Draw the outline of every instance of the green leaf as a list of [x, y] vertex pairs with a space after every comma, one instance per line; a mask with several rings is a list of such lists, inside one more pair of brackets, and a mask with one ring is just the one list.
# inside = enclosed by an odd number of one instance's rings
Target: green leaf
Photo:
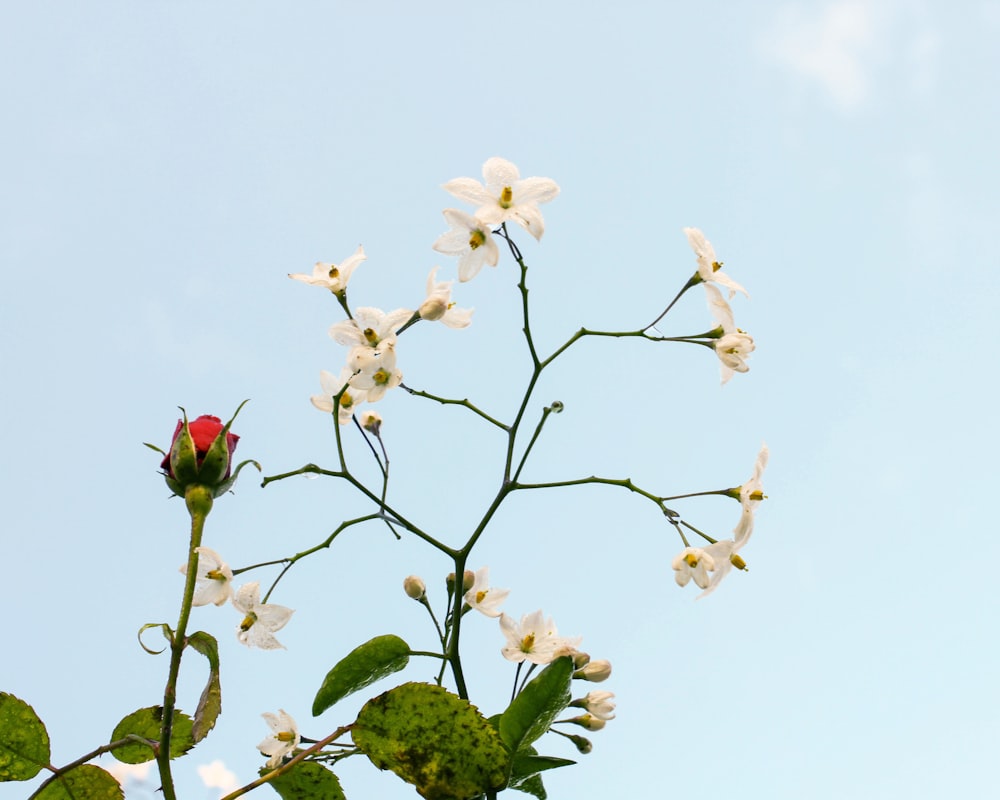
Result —
[[206, 632], [199, 631], [188, 637], [188, 645], [208, 659], [210, 667], [209, 679], [202, 693], [194, 716], [192, 732], [193, 742], [196, 743], [204, 739], [213, 728], [222, 709], [221, 698], [220, 666], [217, 640]]
[[[345, 800], [344, 792], [336, 775], [316, 762], [304, 761], [268, 783], [285, 800]], [[263, 776], [272, 771], [264, 768], [259, 772]]]
[[568, 759], [546, 756], [542, 756], [532, 753], [520, 753], [513, 756], [511, 772], [510, 784], [514, 789], [527, 778], [546, 770], [572, 765], [578, 762]]
[[32, 795], [32, 800], [124, 800], [124, 794], [121, 786], [116, 779], [103, 769], [91, 764], [84, 764], [48, 781], [36, 794]]
[[511, 788], [532, 795], [540, 800], [546, 800], [547, 795], [540, 775], [536, 774], [515, 785], [511, 785]]
[[502, 739], [512, 753], [516, 753], [534, 742], [547, 731], [557, 715], [561, 713], [571, 700], [570, 684], [573, 670], [573, 659], [565, 655], [552, 662], [521, 691], [501, 716], [499, 730]]
[[391, 634], [376, 637], [356, 648], [332, 668], [326, 676], [314, 700], [312, 712], [316, 717], [345, 697], [389, 675], [405, 668], [409, 662], [410, 646], [400, 637]]
[[31, 779], [44, 767], [48, 765], [50, 760], [50, 743], [46, 728], [32, 708], [28, 704], [16, 697], [7, 693], [0, 692], [0, 781], [22, 781]]
[[[116, 741], [130, 735], [138, 736], [153, 743], [148, 745], [137, 741], [111, 750], [113, 756], [124, 763], [137, 764], [153, 760], [155, 756], [153, 745], [159, 741], [163, 714], [162, 706], [153, 706], [140, 709], [128, 715], [119, 722], [112, 733], [111, 741]], [[178, 758], [193, 747], [193, 724], [191, 718], [176, 709], [173, 714], [170, 750], [171, 758]]]
[[427, 800], [459, 800], [504, 787], [509, 766], [509, 756], [498, 734], [475, 706], [438, 686], [420, 683], [406, 683], [369, 701], [361, 710], [351, 730], [354, 743], [379, 769], [389, 769], [416, 788], [419, 794]]

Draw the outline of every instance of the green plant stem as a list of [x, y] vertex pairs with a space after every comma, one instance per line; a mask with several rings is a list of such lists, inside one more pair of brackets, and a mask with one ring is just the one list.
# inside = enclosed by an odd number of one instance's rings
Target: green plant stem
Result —
[[197, 576], [198, 554], [196, 550], [201, 544], [206, 519], [211, 510], [213, 500], [211, 490], [202, 486], [194, 485], [187, 488], [185, 499], [191, 519], [191, 530], [186, 578], [178, 622], [170, 641], [171, 658], [163, 700], [160, 738], [156, 756], [164, 800], [177, 800], [170, 769], [172, 724], [176, 701], [176, 689], [182, 655], [186, 645], [186, 629], [190, 615]]
[[422, 390], [416, 390], [403, 384], [399, 386], [411, 395], [432, 400], [444, 405], [459, 405], [467, 408], [488, 422], [504, 431], [508, 431], [509, 427], [483, 411], [476, 406], [467, 399], [451, 399], [438, 396]]
[[286, 773], [309, 756], [319, 751], [349, 730], [351, 725], [340, 727], [331, 734], [298, 754], [288, 761], [254, 781], [227, 794], [222, 800], [234, 800], [252, 790], [269, 782], [275, 778]]
[[593, 484], [601, 484], [621, 487], [647, 498], [656, 504], [667, 517], [674, 518], [679, 517], [678, 513], [664, 505], [666, 501], [674, 498], [657, 496], [635, 485], [630, 478], [619, 479], [605, 478], [597, 476], [590, 476], [583, 478], [561, 481], [556, 481], [540, 483], [513, 483], [510, 487], [511, 491], [536, 489], [555, 488]]
[[703, 280], [697, 271], [682, 288], [661, 314], [649, 324], [642, 329], [644, 331], [655, 326], [659, 322], [660, 322], [673, 307], [688, 290], [699, 283], [703, 282]]

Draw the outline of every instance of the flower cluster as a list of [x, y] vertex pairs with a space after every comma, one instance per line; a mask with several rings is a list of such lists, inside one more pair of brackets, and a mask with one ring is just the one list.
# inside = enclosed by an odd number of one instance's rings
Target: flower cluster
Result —
[[762, 477], [770, 454], [766, 445], [762, 445], [755, 463], [753, 474], [742, 486], [727, 490], [724, 494], [738, 500], [741, 506], [740, 518], [734, 530], [734, 539], [715, 541], [704, 547], [685, 547], [673, 560], [672, 565], [678, 585], [685, 586], [691, 581], [704, 590], [697, 599], [712, 593], [733, 567], [743, 570], [747, 570], [746, 563], [738, 553], [748, 542], [754, 528], [754, 514], [758, 505], [765, 497], [762, 486]]
[[738, 291], [749, 297], [748, 291], [722, 271], [722, 262], [718, 261], [713, 247], [700, 229], [687, 227], [683, 230], [696, 257], [698, 268], [692, 279], [692, 283], [704, 283], [710, 311], [718, 326], [715, 332], [714, 349], [721, 362], [722, 383], [726, 384], [735, 372], [745, 373], [749, 369], [745, 360], [755, 348], [752, 337], [736, 327], [732, 311], [717, 285], [728, 288], [728, 300]]
[[[207, 547], [201, 546], [195, 549], [198, 555], [195, 590], [192, 602], [193, 607], [211, 604], [221, 606], [231, 599], [232, 604], [244, 617], [237, 628], [237, 639], [245, 645], [265, 649], [279, 649], [285, 647], [272, 635], [287, 624], [294, 611], [283, 606], [260, 602], [259, 582], [252, 582], [241, 586], [234, 592], [232, 587], [233, 571], [217, 552]], [[187, 574], [187, 564], [179, 568], [182, 574]]]
[[484, 264], [494, 267], [498, 264], [499, 253], [491, 228], [509, 220], [521, 225], [538, 241], [544, 233], [544, 221], [538, 205], [553, 199], [559, 194], [559, 186], [549, 178], [531, 177], [522, 179], [517, 166], [502, 158], [494, 157], [487, 160], [483, 166], [483, 183], [471, 178], [458, 178], [448, 182], [443, 187], [454, 196], [477, 207], [473, 215], [454, 209], [444, 209], [443, 214], [451, 229], [437, 239], [433, 246], [438, 252], [459, 257], [458, 268], [459, 280], [465, 282], [476, 276]]

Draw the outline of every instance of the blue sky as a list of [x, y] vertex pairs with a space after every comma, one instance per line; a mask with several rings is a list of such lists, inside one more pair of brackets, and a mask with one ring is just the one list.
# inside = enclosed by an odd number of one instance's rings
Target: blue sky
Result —
[[[580, 765], [547, 777], [550, 797], [685, 794], [774, 799], [989, 796], [998, 711], [994, 519], [997, 431], [989, 356], [998, 285], [998, 54], [1000, 3], [859, 2], [527, 3], [502, 4], [185, 3], [8, 4], [1, 13], [0, 247], [5, 383], [3, 410], [4, 592], [8, 621], [0, 687], [29, 701], [48, 724], [56, 763], [66, 763], [105, 740], [122, 715], [160, 700], [167, 663], [140, 650], [134, 633], [144, 622], [175, 621], [187, 533], [183, 506], [169, 499], [145, 440], [167, 447], [179, 406], [227, 417], [245, 397], [239, 453], [271, 474], [335, 459], [330, 421], [309, 405], [321, 369], [338, 371], [344, 354], [325, 334], [340, 315], [328, 296], [286, 278], [365, 247], [368, 259], [351, 282], [351, 302], [388, 308], [418, 305], [431, 266], [453, 278], [456, 264], [429, 247], [446, 228], [440, 210], [458, 204], [439, 187], [497, 155], [561, 184], [540, 244], [521, 232], [540, 349], [552, 351], [580, 326], [624, 330], [652, 320], [695, 267], [681, 227], [700, 226], [750, 298], [733, 301], [737, 322], [756, 338], [750, 371], [721, 388], [714, 356], [703, 349], [625, 341], [580, 342], [545, 375], [532, 410], [560, 398], [567, 410], [548, 424], [524, 478], [626, 477], [663, 494], [719, 488], [745, 481], [762, 440], [772, 450], [756, 532], [744, 555], [751, 566], [702, 602], [674, 585], [670, 562], [680, 543], [653, 508], [621, 492], [591, 488], [515, 496], [473, 556], [511, 595], [506, 608], [517, 615], [543, 608], [591, 654], [613, 661], [618, 714]], [[343, 718], [309, 716], [314, 689], [331, 664], [367, 637], [395, 631], [421, 647], [432, 633], [399, 587], [411, 572], [438, 586], [447, 565], [421, 548], [372, 528], [353, 532], [291, 572], [275, 601], [298, 609], [277, 653], [250, 651], [235, 642], [233, 609], [197, 609], [192, 623], [221, 639], [225, 711], [216, 732], [178, 765], [185, 797], [217, 798], [195, 769], [219, 759], [244, 782], [256, 774], [264, 711], [288, 710], [313, 737], [350, 718], [361, 702], [344, 701]], [[395, 392], [382, 402], [398, 507], [458, 544], [496, 490], [498, 438], [462, 413]], [[468, 331], [418, 325], [400, 351], [407, 384], [512, 414], [527, 372], [512, 263], [507, 259], [456, 289], [456, 301], [477, 311]], [[213, 511], [206, 540], [236, 567], [295, 553], [368, 507], [333, 481], [296, 479], [261, 489], [247, 479]], [[511, 679], [494, 622], [466, 626], [474, 701], [490, 712], [501, 707]], [[348, 796], [412, 797], [403, 783], [354, 759], [341, 773]], [[679, 507], [688, 518], [724, 536], [737, 518], [733, 503], [703, 498]], [[694, 292], [663, 325], [675, 334], [705, 330], [705, 303]], [[194, 705], [203, 677], [193, 658], [182, 690]], [[25, 797], [24, 785], [2, 784], [0, 799]], [[128, 797], [152, 796], [134, 783]]]

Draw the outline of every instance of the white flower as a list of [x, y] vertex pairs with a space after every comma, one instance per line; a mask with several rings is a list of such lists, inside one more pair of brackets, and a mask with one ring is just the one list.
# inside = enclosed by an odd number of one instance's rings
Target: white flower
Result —
[[614, 718], [615, 703], [611, 702], [614, 697], [614, 693], [607, 691], [592, 691], [582, 698], [576, 699], [571, 702], [570, 706], [586, 709], [593, 717], [602, 720], [610, 720]]
[[[705, 590], [695, 599], [700, 599], [712, 593], [726, 576], [733, 566], [744, 571], [747, 563], [738, 554], [748, 541], [753, 531], [755, 509], [764, 498], [761, 479], [769, 457], [767, 445], [762, 445], [755, 463], [754, 472], [750, 479], [739, 488], [738, 495], [741, 505], [741, 517], [734, 530], [734, 539], [724, 540], [708, 545], [705, 549], [714, 560], [716, 567]], [[732, 496], [737, 490], [730, 490]]]
[[413, 314], [412, 310], [398, 309], [387, 313], [377, 308], [363, 307], [354, 311], [354, 318], [336, 323], [329, 328], [329, 336], [339, 343], [348, 346], [359, 346], [376, 347], [384, 341], [395, 342], [395, 333]]
[[715, 569], [715, 561], [703, 548], [687, 547], [673, 559], [672, 567], [675, 571], [675, 579], [678, 585], [683, 587], [693, 578], [696, 584], [703, 589], [707, 587], [709, 583], [708, 572]]
[[289, 274], [290, 278], [304, 282], [310, 285], [322, 286], [334, 293], [339, 293], [345, 291], [352, 273], [366, 258], [363, 249], [360, 245], [353, 255], [346, 259], [338, 265], [333, 263], [317, 262], [314, 267], [312, 275], [302, 274]]
[[349, 364], [356, 372], [350, 380], [351, 386], [365, 393], [365, 399], [369, 402], [376, 402], [382, 398], [387, 390], [398, 386], [402, 381], [402, 373], [396, 368], [396, 357], [393, 341], [385, 341], [376, 348], [364, 347], [355, 347], [349, 355]]
[[489, 587], [489, 567], [483, 567], [475, 572], [475, 578], [472, 588], [465, 593], [464, 600], [469, 606], [492, 618], [500, 616], [501, 612], [499, 607], [510, 593], [510, 589], [494, 589]]
[[499, 252], [490, 227], [474, 217], [457, 209], [444, 209], [443, 215], [452, 229], [439, 237], [433, 245], [433, 249], [441, 253], [459, 257], [458, 268], [459, 281], [464, 282], [470, 280], [479, 272], [484, 264], [495, 267], [499, 259]]
[[713, 247], [700, 229], [687, 227], [683, 229], [689, 243], [696, 255], [698, 267], [698, 274], [704, 283], [713, 282], [727, 287], [731, 299], [737, 290], [749, 297], [747, 290], [721, 271], [722, 262], [718, 261]]
[[427, 284], [427, 297], [418, 309], [418, 313], [423, 320], [438, 321], [451, 328], [465, 328], [471, 323], [473, 309], [457, 309], [451, 300], [451, 288], [453, 281], [436, 282], [435, 277], [440, 267], [434, 267], [428, 275]]
[[259, 582], [252, 582], [239, 587], [231, 602], [245, 617], [238, 627], [237, 636], [240, 642], [248, 646], [264, 649], [285, 649], [272, 634], [285, 626], [294, 612], [292, 609], [272, 604], [260, 604], [259, 599]]
[[269, 756], [266, 766], [273, 769], [279, 765], [285, 756], [293, 752], [299, 744], [301, 740], [295, 720], [281, 708], [277, 715], [270, 713], [264, 713], [260, 715], [265, 719], [273, 734], [265, 738], [256, 748], [263, 754]]
[[[192, 606], [202, 606], [211, 603], [221, 607], [231, 596], [233, 574], [230, 568], [215, 551], [207, 547], [201, 546], [194, 549], [199, 555], [197, 565], [195, 590], [192, 601]], [[181, 574], [187, 575], [187, 565], [181, 565], [180, 570]]]
[[443, 188], [460, 199], [478, 206], [474, 216], [487, 225], [496, 225], [510, 219], [516, 222], [539, 240], [544, 232], [544, 221], [537, 204], [554, 199], [559, 193], [559, 186], [552, 179], [535, 177], [521, 179], [517, 167], [505, 159], [494, 157], [487, 160], [483, 166], [484, 185], [471, 178], [458, 178], [444, 184]]
[[745, 361], [756, 348], [752, 337], [736, 327], [731, 309], [719, 290], [714, 286], [706, 284], [707, 297], [711, 313], [722, 329], [723, 335], [712, 343], [721, 364], [722, 383], [726, 384], [735, 372], [747, 373], [749, 368]]
[[581, 641], [582, 637], [571, 638], [559, 637], [552, 619], [544, 619], [541, 610], [522, 616], [520, 624], [504, 613], [500, 616], [500, 627], [508, 642], [501, 652], [506, 659], [518, 663], [525, 661], [540, 665], [549, 663], [562, 655], [567, 655]]
[[[317, 409], [329, 414], [333, 414], [334, 404], [333, 399], [354, 376], [354, 370], [344, 366], [338, 378], [328, 371], [323, 370], [320, 374], [320, 381], [323, 394], [311, 396], [310, 400]], [[365, 391], [352, 385], [341, 395], [338, 413], [338, 424], [344, 424], [350, 421], [356, 407], [367, 399], [367, 395]]]

